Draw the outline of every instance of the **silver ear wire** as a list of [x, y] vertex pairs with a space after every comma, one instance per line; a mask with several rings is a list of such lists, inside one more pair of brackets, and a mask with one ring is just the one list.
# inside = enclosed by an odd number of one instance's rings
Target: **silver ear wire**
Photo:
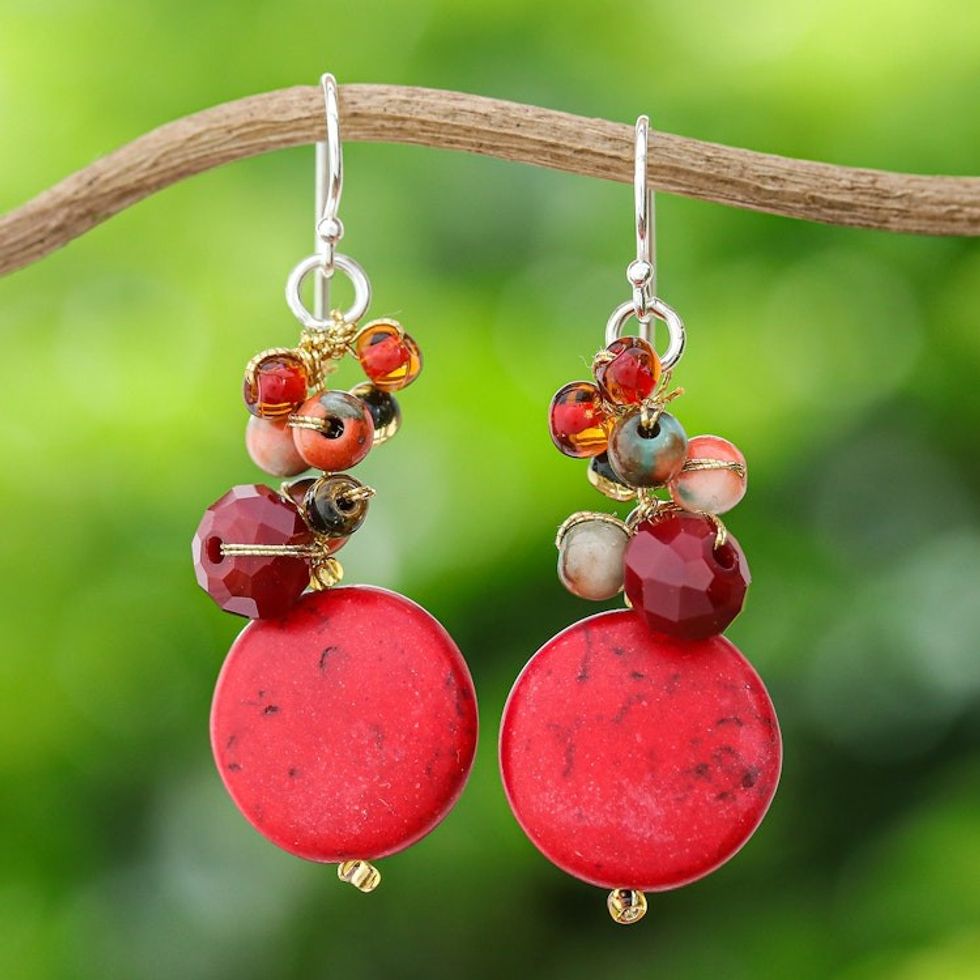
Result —
[[338, 86], [335, 77], [330, 73], [324, 73], [320, 80], [324, 101], [326, 140], [317, 142], [315, 146], [315, 251], [324, 259], [315, 276], [314, 291], [314, 315], [322, 320], [329, 310], [330, 283], [334, 272], [334, 259], [336, 246], [344, 234], [344, 227], [338, 216], [343, 184], [343, 159], [340, 132]]

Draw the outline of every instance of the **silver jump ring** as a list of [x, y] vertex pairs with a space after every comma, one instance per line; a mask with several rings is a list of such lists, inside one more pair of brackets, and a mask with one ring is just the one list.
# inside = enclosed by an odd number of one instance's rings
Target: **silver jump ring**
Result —
[[[664, 369], [671, 368], [680, 358], [684, 350], [686, 339], [684, 323], [678, 313], [659, 298], [654, 297], [647, 308], [647, 312], [666, 325], [668, 337], [668, 346], [660, 359]], [[636, 315], [633, 300], [620, 304], [612, 313], [605, 328], [605, 342], [607, 347], [622, 335], [623, 328], [630, 318]], [[641, 337], [651, 341], [648, 325], [639, 320]]]
[[[334, 321], [317, 316], [308, 309], [301, 296], [301, 288], [306, 276], [315, 270], [323, 269], [323, 255], [318, 253], [309, 256], [294, 267], [287, 280], [285, 290], [286, 301], [290, 309], [304, 327], [317, 330], [326, 330], [334, 327]], [[350, 308], [341, 314], [345, 323], [357, 323], [368, 309], [371, 297], [371, 287], [365, 271], [360, 264], [348, 256], [340, 253], [335, 253], [333, 260], [334, 266], [344, 272], [350, 280], [354, 289], [354, 300]]]

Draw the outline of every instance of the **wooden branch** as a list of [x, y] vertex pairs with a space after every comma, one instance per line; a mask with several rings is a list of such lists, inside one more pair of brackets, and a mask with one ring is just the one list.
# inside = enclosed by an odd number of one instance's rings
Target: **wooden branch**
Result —
[[[0, 275], [21, 268], [57, 249], [128, 206], [177, 181], [230, 161], [322, 139], [324, 128], [321, 89], [301, 86], [260, 94], [207, 109], [155, 129], [58, 183], [0, 219]], [[829, 165], [740, 149], [652, 131], [648, 181], [655, 189], [733, 206], [825, 223], [933, 235], [980, 235], [980, 178], [911, 175]], [[341, 91], [342, 131], [344, 140], [404, 143], [459, 150], [624, 182], [632, 181], [633, 126], [487, 98], [439, 90], [381, 85], [345, 85]]]

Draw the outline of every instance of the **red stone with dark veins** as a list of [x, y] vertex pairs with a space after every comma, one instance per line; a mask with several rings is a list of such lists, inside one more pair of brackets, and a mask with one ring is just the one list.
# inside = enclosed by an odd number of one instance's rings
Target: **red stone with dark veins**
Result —
[[322, 862], [338, 862], [351, 858], [371, 860], [402, 850], [428, 833], [443, 819], [461, 793], [472, 764], [477, 738], [477, 714], [474, 688], [466, 664], [451, 637], [430, 614], [406, 598], [382, 589], [359, 586], [334, 589], [305, 596], [284, 619], [252, 622], [233, 644], [218, 679], [211, 714], [211, 740], [216, 763], [229, 793], [248, 821], [273, 843], [299, 857]]
[[774, 709], [760, 678], [738, 650], [722, 636], [693, 641], [653, 634], [636, 613], [627, 610], [602, 613], [571, 626], [547, 643], [530, 661], [518, 679], [505, 708], [501, 726], [500, 763], [506, 793], [519, 823], [543, 855], [568, 873], [600, 887], [657, 891], [684, 885], [712, 871], [734, 855], [759, 825], [775, 792], [781, 764], [781, 740]]

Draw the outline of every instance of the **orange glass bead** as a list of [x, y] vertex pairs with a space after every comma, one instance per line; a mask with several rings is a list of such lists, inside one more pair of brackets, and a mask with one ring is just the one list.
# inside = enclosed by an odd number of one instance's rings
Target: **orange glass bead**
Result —
[[639, 404], [652, 394], [660, 378], [662, 371], [660, 359], [650, 344], [641, 337], [622, 337], [614, 341], [598, 357], [595, 367], [595, 378], [600, 390], [607, 401], [620, 405], [632, 405]]
[[550, 431], [553, 442], [563, 454], [577, 458], [593, 457], [605, 452], [608, 444], [608, 430], [611, 422], [603, 407], [601, 394], [596, 386], [590, 382], [578, 381], [567, 384], [556, 393], [550, 406]]
[[402, 389], [412, 383], [420, 373], [422, 365], [421, 353], [414, 339], [406, 333], [396, 321], [376, 321], [364, 327], [355, 338], [355, 348], [357, 356], [365, 373], [375, 387], [383, 391], [394, 391]]

